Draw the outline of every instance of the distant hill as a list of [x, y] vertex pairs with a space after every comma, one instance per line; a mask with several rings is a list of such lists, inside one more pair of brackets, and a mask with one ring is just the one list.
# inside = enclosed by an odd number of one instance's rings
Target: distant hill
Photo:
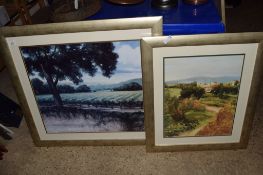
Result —
[[231, 76], [215, 77], [208, 77], [202, 76], [204, 77], [194, 77], [185, 79], [169, 81], [165, 82], [166, 84], [170, 85], [182, 83], [186, 83], [185, 84], [194, 82], [201, 83], [210, 83], [212, 82], [225, 83], [237, 80], [240, 80], [240, 78], [236, 76]]
[[120, 84], [126, 84], [133, 83], [131, 82], [137, 83], [142, 86], [142, 78], [136, 78], [138, 79], [133, 79], [129, 80], [119, 83]]
[[108, 84], [104, 85], [102, 84], [98, 85], [94, 85], [88, 86], [92, 89], [91, 90], [95, 91], [104, 90], [110, 90], [115, 89], [121, 87], [123, 87], [132, 83], [136, 83], [142, 86], [142, 79], [140, 78], [136, 78], [138, 79], [132, 79], [118, 83], [114, 84]]
[[113, 88], [113, 91], [135, 91], [142, 90], [142, 85], [138, 84], [140, 83], [133, 82], [129, 82], [131, 83], [125, 84], [116, 88]]

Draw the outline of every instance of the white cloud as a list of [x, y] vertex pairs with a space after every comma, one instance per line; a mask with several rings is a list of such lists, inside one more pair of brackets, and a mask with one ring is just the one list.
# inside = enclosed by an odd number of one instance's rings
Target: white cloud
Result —
[[89, 85], [107, 84], [113, 84], [125, 81], [132, 79], [139, 78], [141, 78], [141, 74], [139, 73], [116, 73], [118, 74], [114, 74], [111, 78], [104, 77], [104, 76], [100, 74], [96, 74], [96, 76], [92, 77], [88, 76], [84, 76], [83, 79], [83, 83]]
[[121, 45], [120, 47], [116, 47], [115, 52], [119, 55], [117, 67], [117, 71], [140, 71], [141, 69], [141, 58], [140, 49], [139, 47], [133, 48], [129, 45]]

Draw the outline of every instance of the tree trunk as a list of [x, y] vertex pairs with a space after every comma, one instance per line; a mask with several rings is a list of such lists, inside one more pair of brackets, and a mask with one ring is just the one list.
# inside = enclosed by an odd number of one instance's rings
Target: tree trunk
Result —
[[52, 78], [45, 70], [42, 64], [41, 67], [41, 68], [45, 77], [45, 78], [47, 81], [47, 83], [52, 94], [54, 98], [54, 103], [55, 101], [56, 106], [61, 107], [63, 106], [63, 103], [60, 95], [55, 83], [54, 83]]

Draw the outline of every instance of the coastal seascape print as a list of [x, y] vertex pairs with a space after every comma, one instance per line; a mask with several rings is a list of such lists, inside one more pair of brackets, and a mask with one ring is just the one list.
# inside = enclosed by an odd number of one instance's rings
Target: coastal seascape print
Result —
[[164, 95], [163, 128], [163, 134], [164, 138], [206, 136], [227, 136], [231, 135], [233, 126], [240, 86], [244, 59], [244, 55], [240, 54], [241, 55], [229, 55], [207, 56], [181, 57], [164, 58]]
[[144, 131], [144, 117], [143, 102], [142, 81], [140, 44], [139, 40], [133, 40], [129, 41], [104, 42], [92, 43], [83, 43], [31, 46], [24, 46], [19, 48], [21, 52], [35, 96], [44, 125], [47, 133], [87, 133], [122, 132], [139, 132]]

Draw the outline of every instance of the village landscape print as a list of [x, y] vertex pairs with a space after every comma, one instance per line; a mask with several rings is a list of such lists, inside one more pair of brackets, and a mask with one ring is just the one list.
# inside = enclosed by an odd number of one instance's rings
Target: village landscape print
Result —
[[140, 44], [139, 40], [133, 40], [129, 41], [104, 42], [94, 43], [81, 43], [53, 45], [33, 46], [20, 47], [21, 52], [35, 96], [44, 125], [47, 133], [76, 133], [80, 132], [85, 133], [108, 132], [133, 132], [144, 131], [144, 117], [143, 102], [142, 81]]
[[232, 131], [238, 97], [243, 64], [244, 59], [244, 55], [220, 55], [218, 56], [206, 56], [184, 57], [180, 57], [164, 58], [164, 99], [163, 134], [164, 138], [184, 137], [205, 136], [227, 136], [232, 134]]

